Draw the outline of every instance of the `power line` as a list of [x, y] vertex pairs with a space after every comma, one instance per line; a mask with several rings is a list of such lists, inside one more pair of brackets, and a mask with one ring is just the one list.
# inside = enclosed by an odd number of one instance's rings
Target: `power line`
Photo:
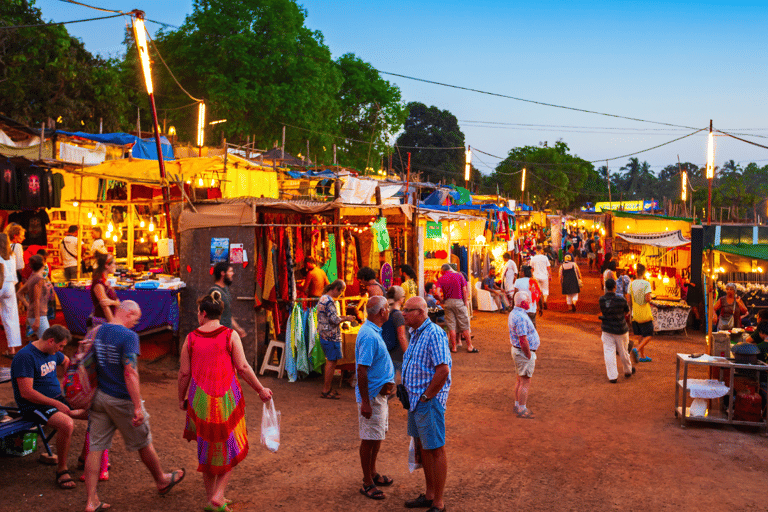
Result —
[[454, 85], [395, 73], [378, 70], [381, 74], [393, 76], [430, 84], [488, 95], [510, 99], [523, 102], [580, 112], [634, 121], [661, 125], [689, 129], [696, 129], [693, 127], [663, 122], [653, 121], [644, 119], [606, 113], [579, 108], [560, 105], [544, 102], [516, 97], [504, 94], [485, 91], [477, 89]]
[[[311, 133], [328, 136], [329, 137], [369, 145], [370, 141], [361, 140], [347, 137], [342, 135], [336, 135], [297, 126], [286, 123], [281, 123], [286, 126]], [[465, 146], [448, 147], [426, 146], [401, 146], [394, 143], [393, 147], [404, 149], [436, 150], [465, 150]]]
[[196, 98], [189, 93], [180, 83], [172, 72], [160, 53], [155, 44], [148, 31], [147, 31], [147, 37], [151, 44], [153, 49], [158, 56], [168, 72], [174, 81], [185, 94], [191, 99], [196, 102], [200, 103], [204, 100]]
[[678, 141], [684, 139], [702, 131], [706, 130], [706, 128], [702, 128], [693, 132], [664, 143], [657, 145], [647, 149], [628, 154], [610, 158], [605, 158], [597, 160], [591, 161], [589, 163], [596, 163], [606, 161], [615, 160], [632, 156], [656, 149], [664, 146]]
[[[73, 0], [58, 0], [64, 3], [68, 3], [104, 12], [116, 13], [121, 14], [130, 14], [119, 10], [113, 10], [99, 7], [87, 4]], [[144, 18], [145, 20], [159, 25], [164, 26], [170, 27], [178, 29], [179, 27], [166, 23]]]
[[766, 149], [768, 149], [768, 146], [766, 146], [750, 141], [741, 138], [729, 133], [719, 130], [713, 130], [733, 138], [740, 141], [759, 147]]
[[113, 14], [113, 15], [101, 17], [92, 18], [62, 22], [56, 22], [37, 24], [28, 25], [6, 26], [0, 26], [0, 30], [20, 29], [25, 28], [34, 28], [41, 27], [62, 25], [78, 23], [108, 19], [122, 16], [122, 14]]

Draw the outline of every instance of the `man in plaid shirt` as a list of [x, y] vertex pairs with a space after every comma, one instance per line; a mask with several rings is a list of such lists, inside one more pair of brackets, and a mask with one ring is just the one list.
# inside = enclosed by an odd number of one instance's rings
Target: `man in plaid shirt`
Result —
[[514, 409], [519, 418], [532, 419], [534, 414], [526, 407], [531, 378], [534, 371], [536, 359], [536, 351], [539, 347], [540, 342], [538, 334], [527, 312], [531, 301], [531, 297], [528, 291], [518, 291], [514, 298], [515, 306], [508, 319], [508, 326], [511, 345], [511, 352], [517, 372], [517, 379], [515, 389], [515, 405]]
[[404, 502], [407, 508], [429, 508], [428, 512], [440, 512], [444, 510], [443, 495], [447, 471], [447, 461], [445, 451], [445, 410], [451, 382], [450, 374], [452, 361], [447, 337], [444, 330], [429, 320], [425, 300], [420, 297], [411, 297], [402, 309], [406, 325], [410, 326], [411, 338], [408, 348], [403, 357], [402, 382], [407, 390], [410, 403], [408, 414], [408, 435], [414, 437], [417, 444], [417, 457], [420, 453], [426, 481], [426, 492], [414, 499]]

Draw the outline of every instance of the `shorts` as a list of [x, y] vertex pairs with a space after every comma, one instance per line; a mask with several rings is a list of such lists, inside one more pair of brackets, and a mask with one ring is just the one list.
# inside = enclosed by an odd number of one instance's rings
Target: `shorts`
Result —
[[412, 437], [420, 439], [423, 449], [432, 450], [445, 446], [445, 409], [437, 399], [433, 398], [427, 402], [418, 402], [414, 410], [408, 412], [407, 434]]
[[[59, 412], [57, 408], [41, 404], [34, 404], [24, 407], [21, 411], [24, 419], [29, 421], [38, 422], [42, 421], [45, 425], [55, 413]], [[61, 395], [54, 398], [56, 400], [68, 406], [69, 407], [68, 401]]]
[[595, 260], [596, 258], [596, 253], [592, 252], [589, 252], [587, 255], [588, 260]]
[[444, 308], [446, 325], [449, 331], [459, 332], [463, 332], [470, 329], [469, 318], [465, 302], [459, 299], [446, 299], [443, 304]]
[[337, 361], [342, 359], [341, 344], [339, 341], [335, 341], [327, 340], [321, 337], [320, 342], [321, 346], [327, 360], [332, 361]]
[[[43, 333], [50, 327], [48, 317], [45, 315], [41, 315], [40, 320], [39, 327], [35, 333], [38, 339], [43, 339]], [[28, 332], [30, 331], [34, 322], [34, 318], [28, 316], [27, 321]]]
[[632, 324], [634, 334], [644, 337], [652, 336], [654, 334], [654, 330], [653, 321], [651, 321], [640, 323], [633, 321]]
[[64, 272], [65, 278], [68, 281], [76, 280], [77, 278], [77, 267], [75, 266], [71, 266], [73, 267], [68, 267], [64, 268]]
[[149, 415], [142, 404], [145, 421], [135, 428], [132, 424], [134, 407], [131, 400], [115, 398], [98, 390], [94, 397], [88, 420], [89, 427], [90, 450], [97, 451], [102, 451], [110, 448], [115, 431], [119, 430], [123, 437], [127, 451], [138, 451], [151, 444], [152, 440], [149, 423]]
[[544, 279], [540, 279], [536, 278], [536, 280], [539, 285], [542, 295], [545, 299], [548, 297], [549, 293], [549, 279], [548, 277]]
[[522, 350], [522, 349], [512, 346], [511, 350], [511, 354], [516, 367], [517, 373], [519, 376], [531, 378], [535, 368], [536, 356], [535, 351], [531, 351], [531, 358], [526, 358]]
[[378, 394], [371, 402], [372, 413], [370, 418], [364, 418], [360, 412], [361, 403], [358, 403], [359, 433], [361, 440], [372, 440], [379, 441], [385, 439], [385, 435], [388, 430], [388, 397]]

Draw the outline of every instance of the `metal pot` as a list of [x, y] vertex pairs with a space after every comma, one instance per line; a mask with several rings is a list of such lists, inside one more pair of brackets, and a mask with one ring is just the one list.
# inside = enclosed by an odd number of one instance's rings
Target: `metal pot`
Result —
[[760, 351], [756, 345], [748, 342], [739, 342], [731, 348], [731, 352], [734, 354], [735, 362], [739, 364], [757, 364]]

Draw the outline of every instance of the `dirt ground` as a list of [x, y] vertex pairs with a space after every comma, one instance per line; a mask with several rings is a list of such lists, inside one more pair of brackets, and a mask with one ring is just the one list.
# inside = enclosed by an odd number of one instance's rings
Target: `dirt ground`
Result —
[[[585, 274], [586, 288], [577, 313], [567, 312], [558, 285], [552, 284], [551, 306], [538, 325], [542, 341], [528, 405], [536, 416], [533, 420], [517, 419], [513, 412], [513, 375], [505, 315], [476, 312], [472, 325], [479, 354], [455, 353], [447, 412], [447, 451], [449, 466], [445, 502], [450, 511], [563, 510], [765, 510], [766, 498], [760, 483], [768, 470], [766, 440], [757, 430], [702, 424], [681, 428], [673, 412], [675, 353], [703, 352], [703, 333], [656, 336], [646, 352], [654, 362], [640, 364], [635, 377], [612, 385], [606, 379], [597, 316], [598, 277]], [[308, 510], [371, 511], [402, 510], [404, 501], [423, 491], [423, 472], [408, 473], [406, 415], [397, 401], [391, 402], [390, 431], [379, 456], [379, 471], [395, 479], [384, 501], [374, 502], [360, 495], [361, 471], [359, 466], [356, 409], [353, 389], [344, 386], [341, 401], [320, 400], [320, 378], [311, 378], [293, 384], [265, 375], [263, 383], [274, 390], [277, 408], [282, 412], [282, 445], [275, 455], [259, 444], [260, 403], [254, 391], [245, 390], [252, 453], [235, 469], [228, 493], [236, 511]], [[165, 468], [187, 467], [188, 478], [163, 499], [154, 493], [151, 479], [135, 453], [127, 453], [118, 437], [111, 453], [111, 481], [100, 483], [100, 497], [118, 511], [169, 510], [200, 510], [204, 503], [203, 479], [195, 470], [196, 446], [181, 439], [185, 414], [176, 407], [176, 361], [170, 356], [158, 361], [140, 363], [142, 390], [149, 411], [154, 443]], [[40, 465], [35, 455], [21, 458], [0, 457], [0, 510], [60, 511], [84, 509], [85, 487], [79, 483], [75, 491], [62, 491], [53, 486], [54, 468]], [[73, 444], [79, 452], [86, 425], [77, 425]], [[6, 403], [11, 395], [8, 383], [0, 387], [0, 401]], [[74, 466], [77, 453], [68, 458]]]

